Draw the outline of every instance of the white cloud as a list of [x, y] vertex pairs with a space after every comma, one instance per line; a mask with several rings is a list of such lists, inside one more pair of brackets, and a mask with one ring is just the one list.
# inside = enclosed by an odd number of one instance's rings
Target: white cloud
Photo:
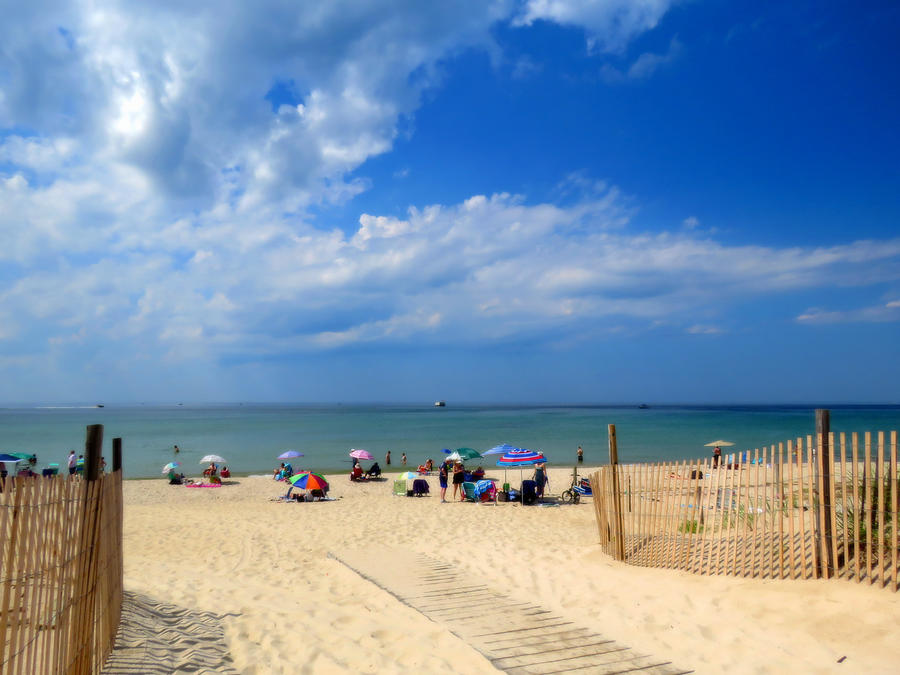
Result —
[[[412, 207], [405, 218], [362, 214], [356, 232], [325, 231], [273, 217], [262, 221], [238, 209], [171, 223], [155, 238], [129, 237], [125, 227], [105, 226], [72, 257], [68, 239], [45, 239], [42, 255], [55, 259], [55, 265], [25, 273], [0, 295], [0, 307], [22, 325], [5, 342], [8, 354], [33, 350], [35, 335], [57, 350], [103, 343], [107, 359], [132, 359], [135, 352], [168, 363], [199, 363], [237, 356], [244, 360], [368, 344], [437, 345], [526, 340], [555, 344], [601, 333], [611, 325], [651, 328], [659, 323], [680, 326], [690, 334], [712, 334], [720, 330], [708, 319], [737, 301], [790, 291], [898, 280], [900, 240], [864, 241], [823, 249], [732, 246], [687, 232], [650, 234], [636, 231], [614, 187], [601, 192], [594, 189], [569, 206], [527, 203], [516, 194], [476, 195], [458, 204]], [[800, 321], [823, 322], [826, 314], [809, 312]]]
[[637, 80], [646, 79], [653, 75], [659, 68], [675, 60], [682, 51], [682, 44], [674, 37], [670, 43], [668, 51], [663, 54], [648, 52], [641, 54], [627, 69], [621, 70], [610, 64], [604, 64], [600, 71], [601, 77], [607, 82], [611, 84], [619, 83], [628, 80]]
[[797, 323], [812, 325], [818, 325], [844, 323], [879, 323], [900, 321], [900, 301], [890, 301], [883, 304], [846, 310], [827, 310], [819, 308], [810, 308], [796, 317]]
[[552, 21], [564, 25], [583, 26], [588, 36], [589, 49], [607, 52], [620, 52], [636, 36], [655, 27], [672, 4], [673, 0], [528, 0], [517, 22], [523, 24], [530, 24], [538, 20]]
[[687, 328], [687, 333], [694, 335], [716, 335], [724, 332], [721, 327], [709, 325], [696, 324]]

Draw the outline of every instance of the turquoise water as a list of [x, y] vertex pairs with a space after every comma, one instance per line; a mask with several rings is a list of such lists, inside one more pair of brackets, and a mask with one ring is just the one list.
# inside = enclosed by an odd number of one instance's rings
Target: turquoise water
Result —
[[[579, 443], [585, 450], [585, 465], [604, 463], [608, 458], [607, 424], [616, 424], [620, 462], [691, 458], [710, 454], [703, 444], [718, 439], [733, 441], [737, 450], [750, 449], [814, 433], [814, 409], [795, 406], [656, 406], [643, 410], [633, 407], [477, 406], [315, 405], [246, 405], [108, 406], [104, 408], [57, 408], [11, 407], [0, 410], [0, 452], [24, 451], [37, 453], [40, 466], [53, 461], [63, 465], [70, 448], [83, 453], [85, 426], [97, 423], [105, 425], [104, 454], [109, 462], [112, 437], [122, 437], [126, 478], [159, 477], [162, 466], [173, 458], [173, 444], [180, 445], [184, 473], [196, 475], [201, 468], [199, 459], [208, 452], [221, 455], [235, 474], [269, 473], [277, 463], [276, 456], [291, 448], [306, 454], [293, 462], [295, 469], [306, 468], [322, 471], [349, 470], [349, 449], [367, 448], [384, 467], [384, 453], [391, 449], [394, 465], [399, 465], [401, 453], [406, 451], [409, 465], [416, 466], [428, 458], [439, 459], [442, 448], [471, 447], [481, 451], [503, 442], [544, 452], [552, 464], [573, 465]], [[900, 406], [868, 407], [830, 407], [832, 431], [887, 431], [900, 429]]]

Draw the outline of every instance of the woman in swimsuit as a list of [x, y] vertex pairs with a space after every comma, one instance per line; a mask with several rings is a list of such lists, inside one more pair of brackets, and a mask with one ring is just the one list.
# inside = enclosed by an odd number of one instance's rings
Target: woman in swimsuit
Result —
[[465, 500], [465, 491], [462, 486], [465, 478], [465, 472], [462, 463], [456, 462], [454, 466], [453, 475], [453, 482], [454, 488], [453, 495], [453, 499], [456, 499], [457, 489], [461, 496], [461, 500]]

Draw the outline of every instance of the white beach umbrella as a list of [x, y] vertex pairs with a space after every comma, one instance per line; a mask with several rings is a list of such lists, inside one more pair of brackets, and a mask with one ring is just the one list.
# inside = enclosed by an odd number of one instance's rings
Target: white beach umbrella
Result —
[[203, 464], [204, 463], [223, 463], [226, 461], [223, 457], [214, 454], [210, 454], [205, 456], [201, 459], [199, 463]]

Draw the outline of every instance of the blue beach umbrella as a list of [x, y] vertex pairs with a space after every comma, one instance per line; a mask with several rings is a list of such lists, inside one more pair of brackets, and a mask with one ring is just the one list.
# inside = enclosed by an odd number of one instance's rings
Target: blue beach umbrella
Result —
[[492, 448], [482, 453], [482, 456], [494, 455], [498, 454], [502, 455], [512, 450], [516, 450], [515, 446], [510, 445], [506, 443], [503, 443]]
[[303, 457], [305, 455], [298, 451], [292, 450], [288, 450], [277, 457], [277, 459], [286, 459]]
[[170, 473], [168, 472], [173, 471], [180, 466], [180, 462], [173, 461], [166, 464], [162, 469], [162, 473], [165, 474]]

